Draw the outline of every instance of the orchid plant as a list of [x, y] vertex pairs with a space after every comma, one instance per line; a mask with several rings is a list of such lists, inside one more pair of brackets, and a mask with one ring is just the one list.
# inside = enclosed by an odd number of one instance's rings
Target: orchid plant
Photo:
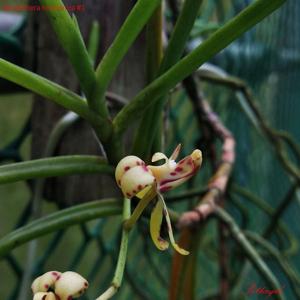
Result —
[[[48, 79], [0, 58], [0, 76], [53, 102], [76, 114], [90, 124], [101, 147], [106, 154], [101, 157], [86, 155], [74, 155], [51, 157], [0, 166], [0, 183], [4, 183], [49, 177], [92, 173], [115, 174], [115, 179], [125, 198], [121, 208], [119, 199], [103, 199], [64, 210], [45, 217], [8, 234], [0, 242], [0, 256], [6, 256], [17, 246], [51, 232], [74, 224], [83, 223], [92, 219], [123, 214], [122, 239], [115, 273], [111, 285], [97, 300], [105, 300], [111, 298], [117, 291], [121, 284], [126, 262], [129, 231], [149, 204], [153, 204], [150, 220], [150, 232], [152, 240], [158, 249], [166, 250], [170, 244], [160, 235], [163, 218], [166, 220], [169, 238], [172, 246], [179, 254], [188, 255], [188, 251], [178, 246], [174, 238], [169, 213], [163, 195], [186, 181], [196, 174], [202, 163], [202, 153], [198, 148], [177, 163], [181, 145], [177, 146], [169, 158], [159, 151], [152, 156], [152, 164], [147, 165], [145, 162], [152, 148], [163, 148], [159, 145], [153, 145], [164, 134], [159, 127], [163, 115], [163, 108], [167, 101], [168, 92], [189, 76], [208, 60], [283, 4], [285, 0], [255, 0], [244, 11], [222, 26], [183, 58], [193, 25], [198, 16], [199, 9], [202, 1], [190, 0], [181, 1], [183, 6], [166, 48], [162, 47], [162, 24], [161, 20], [162, 0], [137, 0], [108, 50], [104, 55], [98, 65], [94, 67], [99, 39], [97, 35], [91, 33], [91, 47], [87, 47], [82, 36], [75, 16], [69, 14], [61, 0], [42, 0], [43, 6], [62, 7], [60, 10], [45, 10], [60, 43], [67, 55], [79, 81], [82, 93], [78, 94]], [[156, 60], [155, 64], [149, 67], [149, 84], [127, 103], [113, 116], [109, 111], [106, 97], [111, 81], [124, 57], [145, 26], [149, 26], [149, 33], [157, 32], [157, 36], [149, 34], [148, 49], [149, 61]], [[62, 273], [53, 271], [39, 277], [31, 284], [35, 300], [69, 300], [80, 296], [88, 286], [87, 281], [77, 273], [71, 272]], [[136, 116], [143, 116], [135, 136], [131, 150], [125, 149], [123, 141], [125, 133], [138, 118]], [[53, 129], [52, 139], [47, 146], [53, 150], [57, 144], [58, 136], [72, 124], [64, 119], [57, 130]], [[135, 197], [140, 200], [131, 215], [131, 199]], [[126, 156], [130, 152], [140, 156]], [[35, 257], [30, 252], [28, 257]]]
[[146, 165], [145, 162], [136, 156], [126, 156], [119, 162], [116, 168], [115, 175], [116, 180], [123, 193], [124, 197], [130, 198], [135, 197], [139, 198], [140, 202], [133, 213], [132, 218], [136, 221], [137, 217], [141, 214], [146, 205], [153, 200], [156, 202], [151, 214], [150, 223], [150, 231], [152, 239], [157, 248], [161, 250], [166, 250], [169, 245], [160, 235], [160, 231], [162, 220], [164, 215], [166, 219], [168, 232], [171, 243], [175, 250], [186, 256], [189, 252], [179, 247], [174, 240], [173, 232], [167, 207], [162, 194], [176, 187], [185, 182], [193, 176], [201, 166], [202, 160], [202, 152], [196, 148], [190, 155], [181, 160], [177, 164], [175, 161], [179, 154], [181, 146], [179, 144], [169, 158], [164, 154], [160, 152], [154, 154], [151, 161], [154, 163], [162, 160], [165, 162], [159, 166], [151, 165]]

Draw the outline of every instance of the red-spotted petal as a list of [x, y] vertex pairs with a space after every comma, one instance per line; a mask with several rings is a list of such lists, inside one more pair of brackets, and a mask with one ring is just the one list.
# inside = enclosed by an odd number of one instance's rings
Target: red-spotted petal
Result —
[[[192, 152], [192, 154], [186, 157], [177, 163], [173, 160], [166, 160], [166, 163], [160, 166], [148, 166], [152, 172], [156, 180], [157, 184], [157, 189], [161, 192], [165, 192], [169, 190], [174, 188], [183, 183], [193, 176], [197, 171], [201, 165], [202, 161], [202, 154], [200, 150], [197, 149]], [[172, 155], [172, 156], [176, 157], [178, 154], [178, 146]]]

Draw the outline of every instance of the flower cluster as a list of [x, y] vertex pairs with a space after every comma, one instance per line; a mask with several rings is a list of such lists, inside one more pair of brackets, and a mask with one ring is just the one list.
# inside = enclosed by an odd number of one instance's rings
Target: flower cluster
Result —
[[170, 219], [164, 199], [161, 193], [168, 191], [176, 187], [185, 182], [193, 176], [201, 166], [202, 160], [202, 152], [196, 149], [189, 155], [177, 163], [175, 161], [179, 154], [182, 145], [178, 145], [169, 159], [165, 154], [159, 152], [152, 155], [152, 163], [163, 161], [162, 165], [148, 165], [142, 160], [136, 156], [131, 155], [123, 158], [116, 167], [115, 176], [117, 183], [126, 198], [138, 197], [142, 201], [148, 201], [155, 200], [156, 202], [151, 214], [150, 223], [150, 231], [152, 239], [158, 249], [163, 250], [168, 249], [168, 242], [164, 240], [160, 237], [160, 229], [163, 217], [165, 215], [169, 235], [171, 243], [175, 250], [184, 255], [189, 253], [185, 250], [180, 248], [174, 241]]
[[33, 300], [71, 300], [79, 297], [85, 292], [88, 287], [88, 283], [82, 276], [77, 273], [69, 271], [61, 273], [57, 271], [50, 271], [40, 276], [34, 280], [31, 287], [33, 294]]

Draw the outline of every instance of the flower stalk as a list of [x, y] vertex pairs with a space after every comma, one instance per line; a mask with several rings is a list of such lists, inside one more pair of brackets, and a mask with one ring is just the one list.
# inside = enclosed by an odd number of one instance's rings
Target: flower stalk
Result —
[[[104, 293], [99, 296], [96, 300], [105, 300], [109, 299], [115, 295], [121, 285], [123, 277], [126, 262], [128, 243], [129, 236], [129, 232], [130, 231], [125, 228], [123, 228], [122, 233], [122, 237], [117, 264], [114, 276], [111, 285]], [[130, 216], [131, 210], [131, 201], [125, 197], [123, 207], [123, 221], [127, 220]]]

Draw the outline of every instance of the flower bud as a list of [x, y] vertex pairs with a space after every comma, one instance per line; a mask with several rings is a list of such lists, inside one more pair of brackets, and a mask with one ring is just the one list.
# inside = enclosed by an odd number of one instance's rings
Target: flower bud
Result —
[[66, 272], [61, 274], [60, 278], [56, 281], [55, 286], [55, 293], [59, 298], [61, 300], [68, 300], [74, 298], [76, 298], [82, 295], [88, 287], [88, 283], [82, 276], [77, 273], [69, 271]]
[[154, 176], [153, 176], [151, 171], [147, 168], [145, 164], [142, 160], [135, 156], [127, 156], [120, 161], [116, 168], [115, 176], [117, 182], [123, 193], [126, 198], [131, 198], [137, 194], [146, 187], [152, 184], [155, 180]]
[[31, 288], [33, 292], [33, 294], [35, 294], [39, 292], [46, 292], [50, 289], [48, 288], [53, 288], [54, 284], [61, 274], [60, 272], [55, 271], [51, 271], [46, 273], [41, 276], [37, 277], [33, 282]]
[[50, 292], [39, 292], [35, 294], [33, 300], [57, 300], [57, 299], [54, 293]]

